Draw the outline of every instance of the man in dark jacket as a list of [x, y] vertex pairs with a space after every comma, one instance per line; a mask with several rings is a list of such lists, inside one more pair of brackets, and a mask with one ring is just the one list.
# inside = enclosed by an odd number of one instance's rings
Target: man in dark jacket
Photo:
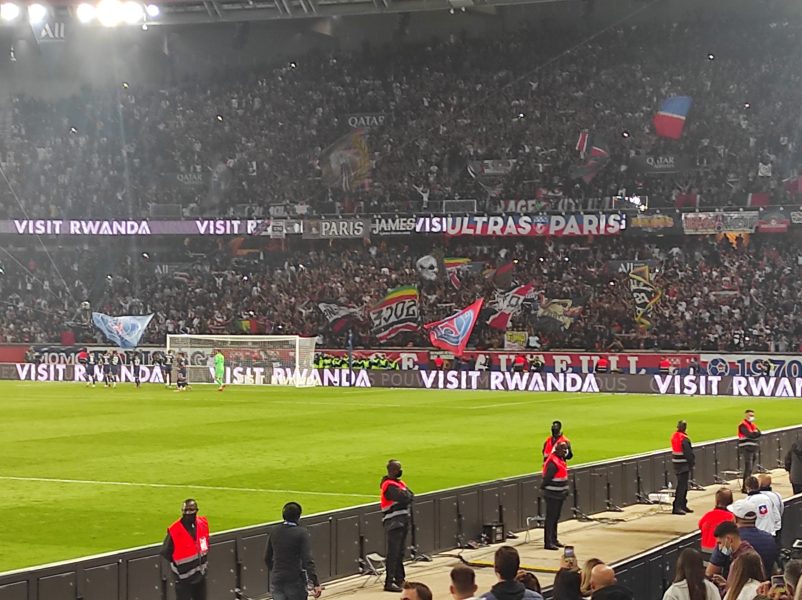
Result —
[[784, 461], [785, 470], [789, 473], [789, 478], [792, 485], [793, 494], [797, 494], [802, 493], [802, 445], [798, 442], [794, 442], [791, 448], [787, 454]]
[[382, 478], [380, 486], [381, 493], [380, 503], [387, 543], [386, 563], [386, 576], [384, 590], [396, 593], [402, 592], [401, 586], [405, 579], [405, 571], [403, 563], [405, 544], [410, 525], [411, 505], [414, 495], [402, 480], [402, 470], [401, 463], [396, 460], [390, 460], [387, 464], [387, 475]]
[[744, 418], [739, 424], [737, 432], [738, 442], [738, 447], [743, 465], [742, 484], [742, 493], [746, 494], [748, 491], [746, 488], [746, 480], [752, 475], [757, 460], [757, 456], [759, 448], [759, 440], [762, 434], [755, 422], [755, 415], [753, 410], [747, 409], [745, 412]]
[[312, 584], [312, 595], [317, 599], [322, 593], [311, 552], [309, 532], [304, 528], [299, 526], [302, 508], [298, 503], [290, 502], [283, 507], [282, 515], [283, 521], [269, 536], [265, 554], [265, 562], [269, 571], [271, 582], [270, 589], [274, 600], [306, 600], [308, 595], [307, 588], [308, 582]]
[[483, 594], [480, 598], [484, 600], [543, 600], [542, 596], [536, 592], [528, 589], [520, 582], [515, 579], [520, 566], [520, 559], [517, 550], [510, 546], [502, 546], [496, 551], [494, 559], [494, 566], [499, 582], [493, 586], [489, 592]]

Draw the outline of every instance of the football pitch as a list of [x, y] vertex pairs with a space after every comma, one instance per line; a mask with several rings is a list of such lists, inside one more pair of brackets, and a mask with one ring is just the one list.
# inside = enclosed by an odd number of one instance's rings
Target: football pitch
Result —
[[406, 482], [418, 493], [540, 470], [539, 452], [553, 419], [560, 419], [573, 444], [576, 464], [667, 447], [678, 418], [689, 420], [688, 433], [694, 442], [733, 436], [745, 408], [754, 408], [762, 430], [800, 423], [799, 400], [633, 395], [374, 389], [231, 387], [219, 394], [212, 386], [198, 386], [183, 394], [155, 385], [87, 388], [80, 384], [0, 382], [0, 571], [160, 542], [168, 525], [179, 516], [181, 500], [194, 496], [214, 531], [277, 520], [283, 503], [294, 499], [303, 505], [305, 514], [377, 501], [378, 486], [388, 457], [402, 460]]

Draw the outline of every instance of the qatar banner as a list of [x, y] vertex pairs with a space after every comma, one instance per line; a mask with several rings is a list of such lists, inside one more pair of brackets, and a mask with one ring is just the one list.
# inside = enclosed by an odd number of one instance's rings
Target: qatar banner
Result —
[[[601, 353], [554, 352], [476, 351], [468, 351], [464, 353], [455, 369], [501, 371], [510, 370], [515, 357], [521, 354], [531, 363], [537, 358], [543, 363], [545, 372], [570, 372], [586, 374], [593, 372], [594, 365], [602, 355]], [[448, 361], [453, 360], [452, 354], [434, 350], [392, 350], [383, 351], [355, 350], [352, 355], [354, 368], [407, 370], [428, 368], [435, 357], [440, 356]], [[652, 353], [634, 353], [607, 353], [603, 354], [610, 362], [610, 370], [624, 374], [659, 374], [659, 363], [664, 355]], [[316, 352], [315, 363], [316, 368], [342, 368], [348, 366], [348, 352], [344, 350], [321, 349]], [[691, 360], [699, 361], [699, 355], [691, 353], [666, 354], [673, 369], [680, 373], [686, 373]]]
[[770, 365], [770, 374], [776, 377], [786, 377], [797, 378], [802, 377], [802, 355], [762, 354], [721, 354], [701, 353], [700, 358], [700, 365], [706, 374], [721, 376], [746, 376], [763, 375], [763, 364], [766, 360]]
[[523, 236], [574, 236], [619, 235], [627, 228], [627, 216], [623, 213], [601, 213], [595, 214], [545, 215], [517, 215], [497, 216], [477, 215], [449, 217], [445, 216], [417, 217], [415, 228], [416, 233], [443, 234], [447, 236], [498, 236], [502, 237]]

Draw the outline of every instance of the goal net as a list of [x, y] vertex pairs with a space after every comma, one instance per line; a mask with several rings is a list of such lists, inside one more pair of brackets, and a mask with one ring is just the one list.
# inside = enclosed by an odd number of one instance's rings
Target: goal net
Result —
[[168, 335], [166, 349], [175, 353], [176, 358], [174, 367], [177, 371], [179, 354], [183, 354], [188, 364], [188, 382], [192, 384], [215, 383], [214, 351], [220, 349], [225, 359], [224, 384], [229, 385], [267, 385], [310, 386], [315, 385], [314, 355], [316, 339], [297, 336], [249, 335]]

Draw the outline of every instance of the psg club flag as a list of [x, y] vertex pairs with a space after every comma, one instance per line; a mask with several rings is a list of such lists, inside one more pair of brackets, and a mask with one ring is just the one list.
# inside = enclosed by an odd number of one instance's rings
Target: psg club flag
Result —
[[456, 356], [462, 355], [478, 319], [484, 299], [479, 297], [473, 304], [442, 320], [424, 325], [425, 329], [429, 331], [430, 340], [433, 346], [451, 352]]
[[692, 104], [692, 98], [688, 96], [674, 96], [664, 100], [658, 112], [655, 116], [653, 121], [657, 135], [672, 139], [679, 139], [682, 134], [688, 113]]
[[153, 317], [153, 314], [141, 316], [111, 316], [101, 313], [93, 312], [92, 317], [93, 323], [104, 335], [109, 341], [124, 349], [131, 349], [136, 348], [149, 323]]

